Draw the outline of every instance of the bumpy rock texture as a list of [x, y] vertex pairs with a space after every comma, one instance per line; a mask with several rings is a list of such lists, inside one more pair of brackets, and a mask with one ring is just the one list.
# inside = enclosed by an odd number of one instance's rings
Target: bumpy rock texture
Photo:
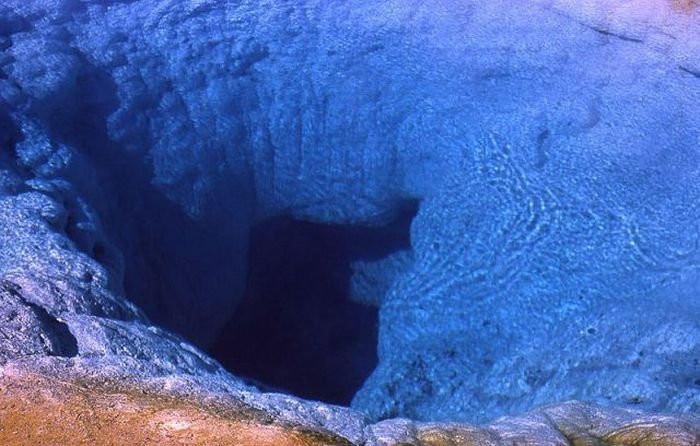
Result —
[[[98, 367], [116, 376], [149, 379], [182, 377], [204, 392], [254, 392], [185, 340], [150, 323], [143, 312], [202, 347], [209, 344], [234, 310], [243, 288], [249, 227], [276, 214], [329, 223], [378, 225], [388, 222], [407, 200], [421, 200], [411, 231], [411, 249], [375, 262], [357, 262], [352, 289], [356, 300], [380, 307], [379, 365], [352, 402], [373, 419], [402, 416], [420, 419], [480, 422], [542, 404], [574, 398], [646, 409], [691, 412], [700, 411], [700, 301], [698, 297], [700, 170], [700, 18], [692, 2], [535, 1], [523, 4], [506, 1], [407, 0], [359, 1], [4, 0], [0, 8], [0, 361], [7, 366], [23, 361], [69, 366], [88, 375]], [[359, 415], [289, 398], [268, 404], [304, 417], [327, 417], [335, 427]], [[405, 441], [450, 445], [443, 431], [427, 430]], [[599, 435], [622, 439], [629, 432], [612, 427]]]
[[6, 367], [0, 374], [0, 439], [4, 445], [83, 444], [119, 445], [148, 444], [179, 444], [196, 445], [227, 444], [241, 446], [407, 446], [499, 446], [529, 444], [560, 446], [594, 445], [607, 446], [695, 446], [700, 444], [700, 417], [694, 415], [678, 416], [646, 415], [642, 413], [571, 402], [541, 408], [518, 417], [503, 418], [483, 426], [413, 422], [405, 419], [389, 420], [370, 425], [359, 414], [328, 406], [323, 412], [343, 415], [343, 424], [335, 425], [320, 418], [305, 417], [301, 406], [292, 405], [293, 417], [281, 411], [278, 400], [274, 408], [260, 406], [265, 396], [240, 394], [236, 396], [183, 390], [182, 383], [117, 381], [101, 376], [76, 376], [71, 371], [48, 375], [36, 368]]

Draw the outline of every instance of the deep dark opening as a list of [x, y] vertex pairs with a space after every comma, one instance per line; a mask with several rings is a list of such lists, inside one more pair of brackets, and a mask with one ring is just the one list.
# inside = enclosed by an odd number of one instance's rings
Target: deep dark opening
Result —
[[[349, 300], [350, 265], [354, 260], [380, 258], [409, 246], [410, 223], [417, 211], [417, 203], [409, 203], [393, 222], [383, 227], [335, 226], [277, 218], [254, 227], [250, 237], [246, 291], [236, 312], [212, 344], [216, 332], [202, 316], [229, 311], [222, 302], [231, 296], [239, 296], [238, 279], [230, 272], [243, 270], [237, 233], [230, 223], [240, 216], [220, 207], [204, 221], [194, 221], [175, 203], [170, 202], [152, 183], [152, 167], [142, 153], [130, 153], [110, 140], [106, 123], [117, 104], [116, 86], [108, 73], [84, 61], [75, 87], [84, 93], [49, 118], [53, 138], [80, 149], [81, 156], [95, 167], [95, 177], [75, 173], [76, 186], [98, 211], [107, 239], [82, 233], [79, 224], [85, 217], [76, 203], [64, 203], [70, 215], [65, 231], [78, 246], [108, 268], [124, 272], [123, 290], [154, 322], [180, 334], [214, 356], [235, 375], [249, 378], [262, 387], [346, 406], [377, 364], [377, 309]], [[0, 109], [0, 128], [9, 121]], [[223, 195], [239, 185], [221, 187]], [[0, 164], [7, 157], [0, 150]], [[84, 168], [81, 160], [76, 170]], [[159, 99], [146, 97], [145, 102]]]
[[253, 379], [264, 387], [334, 404], [347, 405], [377, 364], [378, 309], [351, 301], [349, 295], [350, 263], [357, 259], [380, 258], [409, 246], [410, 223], [417, 209], [412, 204], [392, 224], [382, 227], [334, 226], [297, 221], [289, 218], [278, 218], [259, 225], [252, 230], [249, 254], [249, 270], [246, 293], [239, 307], [211, 349], [210, 354], [236, 375]]

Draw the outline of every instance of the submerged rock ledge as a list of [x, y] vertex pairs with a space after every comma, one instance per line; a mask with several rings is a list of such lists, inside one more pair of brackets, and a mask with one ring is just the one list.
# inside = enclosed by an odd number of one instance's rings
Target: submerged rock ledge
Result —
[[120, 445], [155, 444], [174, 444], [197, 445], [228, 444], [241, 446], [384, 445], [448, 446], [457, 445], [497, 446], [502, 445], [582, 445], [691, 446], [700, 444], [700, 417], [693, 415], [654, 415], [573, 401], [543, 407], [519, 416], [501, 418], [487, 425], [477, 426], [464, 424], [420, 423], [404, 419], [395, 419], [369, 424], [357, 413], [332, 406], [319, 405], [316, 410], [343, 413], [348, 418], [335, 431], [299, 417], [295, 420], [271, 408], [261, 409], [270, 394], [241, 394], [235, 397], [209, 392], [195, 386], [187, 388], [149, 381], [124, 381], [102, 376], [75, 373], [64, 359], [40, 367], [17, 363], [0, 369], [0, 441], [3, 445], [86, 444]]

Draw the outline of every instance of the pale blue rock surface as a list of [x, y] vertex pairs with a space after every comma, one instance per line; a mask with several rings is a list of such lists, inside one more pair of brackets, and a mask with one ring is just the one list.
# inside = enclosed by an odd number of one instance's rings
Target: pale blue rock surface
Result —
[[[244, 289], [249, 229], [257, 222], [280, 215], [332, 224], [382, 225], [407, 203], [419, 199], [419, 209], [411, 227], [411, 248], [379, 261], [354, 264], [353, 299], [380, 307], [379, 365], [354, 398], [353, 406], [373, 419], [401, 416], [425, 420], [482, 421], [547, 403], [575, 398], [651, 410], [700, 411], [700, 303], [698, 281], [700, 220], [700, 29], [698, 12], [672, 9], [670, 3], [651, 0], [633, 9], [611, 2], [413, 1], [158, 1], [5, 0], [0, 9], [0, 321], [4, 331], [27, 327], [28, 336], [0, 342], [2, 362], [26, 355], [74, 357], [74, 361], [105, 361], [124, 373], [130, 366], [147, 377], [178, 373], [199, 378], [222, 390], [246, 387], [186, 341], [150, 324], [141, 309], [197, 345], [208, 346], [234, 311]], [[180, 260], [197, 258], [197, 269], [177, 268]]]

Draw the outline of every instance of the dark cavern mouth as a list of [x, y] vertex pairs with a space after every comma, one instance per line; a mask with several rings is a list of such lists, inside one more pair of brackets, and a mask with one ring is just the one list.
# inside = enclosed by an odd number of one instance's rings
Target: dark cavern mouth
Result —
[[347, 406], [356, 392], [375, 367], [378, 329], [377, 308], [350, 300], [349, 286], [352, 261], [378, 259], [409, 246], [409, 225], [417, 209], [412, 205], [407, 208], [391, 223], [383, 227], [337, 226], [299, 221], [284, 217], [276, 218], [258, 225], [252, 230], [248, 259], [248, 274], [245, 294], [238, 308], [219, 335], [209, 353], [237, 376], [252, 378], [261, 384], [306, 398]]
[[81, 232], [79, 221], [67, 224], [68, 235], [84, 251], [113, 272], [123, 271], [121, 289], [153, 323], [179, 334], [211, 355], [234, 375], [249, 380], [258, 386], [335, 404], [347, 405], [377, 364], [378, 308], [351, 300], [349, 288], [352, 262], [377, 260], [410, 247], [410, 224], [418, 209], [418, 201], [406, 200], [384, 226], [334, 225], [276, 217], [248, 228], [249, 215], [228, 209], [227, 183], [214, 191], [216, 204], [203, 218], [194, 218], [153, 184], [153, 167], [139, 154], [129, 152], [109, 139], [106, 123], [118, 105], [115, 86], [108, 74], [84, 61], [77, 80], [83, 94], [64, 113], [51, 116], [51, 129], [56, 138], [81, 149], [81, 154], [91, 164], [100, 187], [77, 185], [91, 199], [107, 237], [95, 243]]
[[[120, 247], [125, 254], [125, 288], [128, 296], [138, 296], [143, 310], [152, 321], [179, 333], [200, 346], [232, 373], [262, 388], [335, 404], [347, 405], [377, 364], [378, 308], [350, 300], [351, 262], [378, 260], [410, 246], [410, 224], [417, 211], [417, 202], [408, 202], [391, 222], [382, 226], [333, 225], [296, 220], [289, 217], [277, 217], [255, 225], [250, 232], [244, 294], [227, 322], [211, 336], [212, 342], [202, 342], [193, 329], [198, 323], [187, 320], [187, 312], [174, 312], [164, 305], [172, 295], [183, 294], [181, 287], [193, 290], [206, 290], [206, 296], [214, 303], [233, 299], [229, 276], [233, 274], [229, 241], [220, 239], [161, 200], [152, 199], [139, 216], [151, 230], [140, 229], [140, 243]], [[156, 276], [165, 275], [179, 280], [157, 280]], [[190, 306], [203, 303], [189, 302]]]

